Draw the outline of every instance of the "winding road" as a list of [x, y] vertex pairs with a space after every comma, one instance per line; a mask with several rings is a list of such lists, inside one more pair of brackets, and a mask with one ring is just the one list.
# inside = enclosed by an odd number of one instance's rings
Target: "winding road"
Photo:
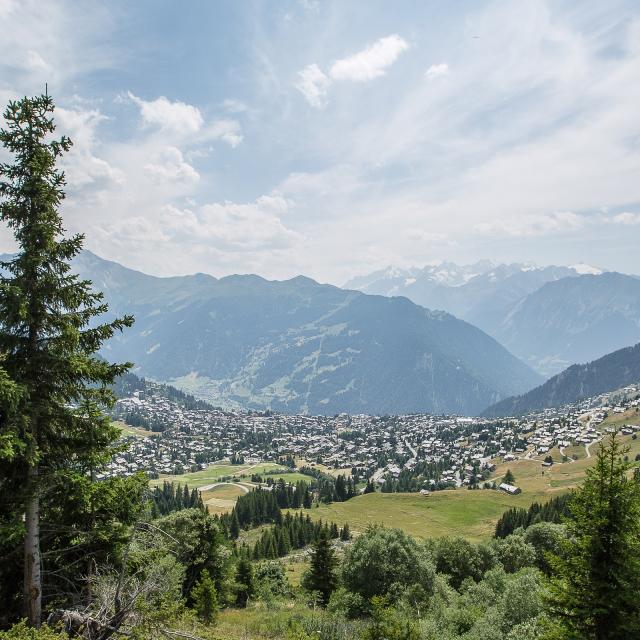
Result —
[[198, 488], [199, 492], [203, 492], [211, 490], [218, 486], [233, 486], [238, 487], [246, 493], [250, 493], [248, 492], [254, 487], [252, 486], [241, 483], [225, 482], [219, 482], [206, 485]]

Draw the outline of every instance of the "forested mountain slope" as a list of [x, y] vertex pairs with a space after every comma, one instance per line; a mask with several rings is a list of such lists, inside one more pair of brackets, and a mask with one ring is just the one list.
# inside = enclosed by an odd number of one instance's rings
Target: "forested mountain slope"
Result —
[[488, 408], [483, 414], [491, 417], [521, 415], [529, 412], [572, 403], [635, 383], [640, 382], [640, 343], [634, 346], [618, 350], [599, 359], [585, 364], [575, 364], [541, 385], [523, 395], [506, 399]]
[[201, 274], [183, 277], [159, 278], [139, 273], [85, 252], [76, 261], [75, 267], [105, 293], [113, 314], [132, 313], [137, 317], [135, 326], [107, 344], [107, 357], [134, 361], [139, 375], [171, 383], [202, 398], [225, 406], [329, 414], [345, 411], [354, 413], [451, 412], [473, 414], [503, 397], [528, 390], [541, 380], [537, 375], [479, 329], [448, 314], [426, 310], [403, 298], [387, 298], [348, 291], [300, 277], [279, 283], [252, 275], [217, 278]]

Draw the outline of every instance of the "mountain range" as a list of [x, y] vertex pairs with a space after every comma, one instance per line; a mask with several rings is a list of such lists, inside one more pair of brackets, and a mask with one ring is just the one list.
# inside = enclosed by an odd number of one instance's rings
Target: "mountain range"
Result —
[[554, 375], [573, 363], [591, 360], [640, 341], [640, 279], [634, 276], [606, 272], [588, 265], [538, 267], [526, 264], [496, 264], [489, 260], [465, 266], [447, 263], [405, 270], [391, 268], [349, 280], [345, 286], [368, 293], [393, 296], [402, 295], [425, 307], [444, 310], [481, 328], [545, 377]]
[[520, 396], [506, 399], [488, 408], [483, 414], [489, 417], [508, 416], [517, 416], [547, 408], [556, 407], [578, 402], [586, 398], [615, 390], [640, 381], [640, 343], [634, 346], [621, 349], [592, 362], [573, 365], [561, 373], [553, 377], [540, 386]]
[[402, 297], [374, 296], [318, 283], [303, 276], [284, 281], [271, 281], [252, 275], [217, 278], [207, 275], [161, 278], [142, 274], [84, 251], [73, 264], [82, 277], [92, 280], [96, 289], [104, 292], [113, 314], [132, 313], [136, 318], [135, 326], [108, 342], [104, 354], [111, 359], [134, 361], [136, 373], [158, 381], [167, 382], [215, 404], [230, 407], [270, 409], [291, 413], [368, 413], [443, 412], [475, 414], [503, 398], [530, 390], [543, 379], [481, 330], [442, 311], [429, 311]]

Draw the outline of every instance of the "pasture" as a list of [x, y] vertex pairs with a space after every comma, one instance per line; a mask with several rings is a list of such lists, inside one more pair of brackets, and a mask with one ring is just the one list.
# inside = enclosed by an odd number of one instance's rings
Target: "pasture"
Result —
[[513, 506], [527, 506], [532, 500], [527, 495], [511, 496], [499, 491], [459, 489], [435, 492], [428, 496], [414, 493], [372, 493], [359, 496], [346, 502], [320, 506], [309, 511], [312, 518], [335, 522], [340, 526], [348, 522], [353, 533], [361, 533], [370, 525], [380, 524], [389, 527], [400, 528], [409, 534], [419, 538], [459, 535], [472, 540], [479, 540], [491, 537], [497, 520], [504, 511]]
[[184, 484], [185, 482], [191, 487], [197, 488], [220, 481], [221, 478], [230, 477], [245, 479], [249, 479], [253, 473], [262, 474], [268, 471], [284, 470], [284, 467], [274, 463], [266, 463], [233, 465], [226, 463], [214, 464], [203, 470], [191, 473], [187, 473], [179, 475], [162, 475], [157, 479], [151, 481], [152, 485], [161, 484], [165, 481]]

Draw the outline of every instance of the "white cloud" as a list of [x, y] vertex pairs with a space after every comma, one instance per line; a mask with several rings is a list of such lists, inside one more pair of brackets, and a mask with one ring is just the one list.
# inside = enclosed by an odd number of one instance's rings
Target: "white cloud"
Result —
[[243, 138], [239, 121], [228, 119], [215, 120], [207, 127], [203, 133], [203, 140], [214, 139], [220, 139], [227, 143], [234, 148], [242, 142]]
[[511, 237], [524, 237], [539, 236], [556, 233], [563, 233], [575, 231], [585, 226], [587, 221], [584, 216], [573, 212], [554, 212], [546, 215], [518, 216], [477, 224], [474, 229], [480, 233], [491, 235], [499, 235]]
[[252, 203], [240, 204], [229, 202], [209, 204], [201, 208], [199, 224], [196, 233], [196, 238], [200, 233], [208, 241], [235, 251], [248, 251], [260, 249], [274, 250], [287, 248], [300, 236], [284, 226], [280, 218], [288, 209], [288, 204], [284, 198], [277, 196], [262, 196]]
[[409, 47], [408, 43], [397, 34], [393, 34], [379, 40], [365, 49], [349, 57], [335, 61], [331, 67], [327, 76], [316, 63], [308, 65], [298, 72], [298, 79], [295, 86], [304, 96], [311, 106], [320, 109], [326, 107], [328, 90], [334, 80], [346, 80], [360, 82], [366, 82], [384, 75], [389, 67], [393, 64], [401, 53]]
[[248, 203], [225, 202], [186, 206], [166, 205], [157, 210], [148, 209], [141, 214], [103, 223], [93, 236], [93, 249], [130, 264], [140, 263], [157, 273], [171, 274], [201, 270], [218, 272], [260, 272], [260, 265], [266, 262], [290, 264], [292, 255], [304, 240], [302, 236], [285, 226], [280, 217], [288, 211], [289, 204], [283, 197], [268, 194]]
[[69, 153], [63, 157], [61, 165], [65, 172], [69, 189], [78, 190], [93, 185], [105, 186], [109, 184], [120, 185], [124, 179], [123, 173], [97, 154], [99, 145], [96, 139], [96, 131], [100, 124], [108, 119], [101, 112], [95, 109], [71, 109], [57, 108], [55, 112], [55, 119], [57, 127], [57, 133], [66, 135], [71, 138], [73, 145]]
[[437, 64], [431, 65], [425, 73], [425, 77], [429, 80], [432, 80], [438, 78], [443, 77], [449, 74], [449, 67], [447, 63]]
[[127, 97], [139, 107], [143, 126], [148, 127], [156, 127], [165, 134], [177, 136], [182, 139], [195, 139], [196, 133], [198, 142], [213, 140], [221, 140], [233, 147], [239, 146], [243, 139], [241, 125], [237, 120], [226, 118], [214, 120], [207, 124], [199, 108], [181, 101], [170, 101], [163, 96], [151, 101], [145, 101], [128, 91]]
[[235, 99], [226, 99], [222, 102], [222, 106], [224, 110], [230, 113], [243, 113], [248, 111], [247, 105], [243, 102], [239, 100]]
[[27, 56], [26, 65], [29, 70], [34, 71], [43, 71], [48, 72], [52, 69], [50, 67], [38, 52], [34, 50], [27, 50]]
[[198, 173], [191, 165], [184, 161], [183, 154], [178, 148], [171, 146], [167, 146], [156, 156], [155, 161], [144, 166], [145, 174], [153, 181], [159, 184], [163, 184], [167, 181], [188, 184], [196, 183], [200, 177]]
[[332, 66], [330, 70], [331, 77], [336, 80], [348, 80], [360, 82], [369, 81], [384, 75], [389, 67], [396, 61], [400, 54], [409, 48], [408, 43], [396, 33], [382, 38], [358, 53], [343, 59], [337, 60]]
[[299, 0], [299, 4], [300, 4], [302, 8], [312, 13], [318, 13], [320, 8], [320, 4], [319, 0]]
[[180, 134], [192, 134], [197, 132], [202, 128], [204, 121], [200, 110], [196, 107], [180, 101], [172, 102], [163, 96], [151, 101], [146, 101], [129, 92], [127, 97], [139, 107], [144, 126], [156, 126], [163, 130], [174, 132]]
[[614, 224], [631, 226], [640, 224], [640, 214], [631, 212], [622, 212], [611, 217], [608, 221], [614, 223]]
[[332, 81], [321, 71], [317, 64], [311, 64], [298, 72], [298, 80], [295, 85], [298, 90], [302, 93], [311, 106], [321, 109], [325, 107], [327, 103], [327, 91]]

